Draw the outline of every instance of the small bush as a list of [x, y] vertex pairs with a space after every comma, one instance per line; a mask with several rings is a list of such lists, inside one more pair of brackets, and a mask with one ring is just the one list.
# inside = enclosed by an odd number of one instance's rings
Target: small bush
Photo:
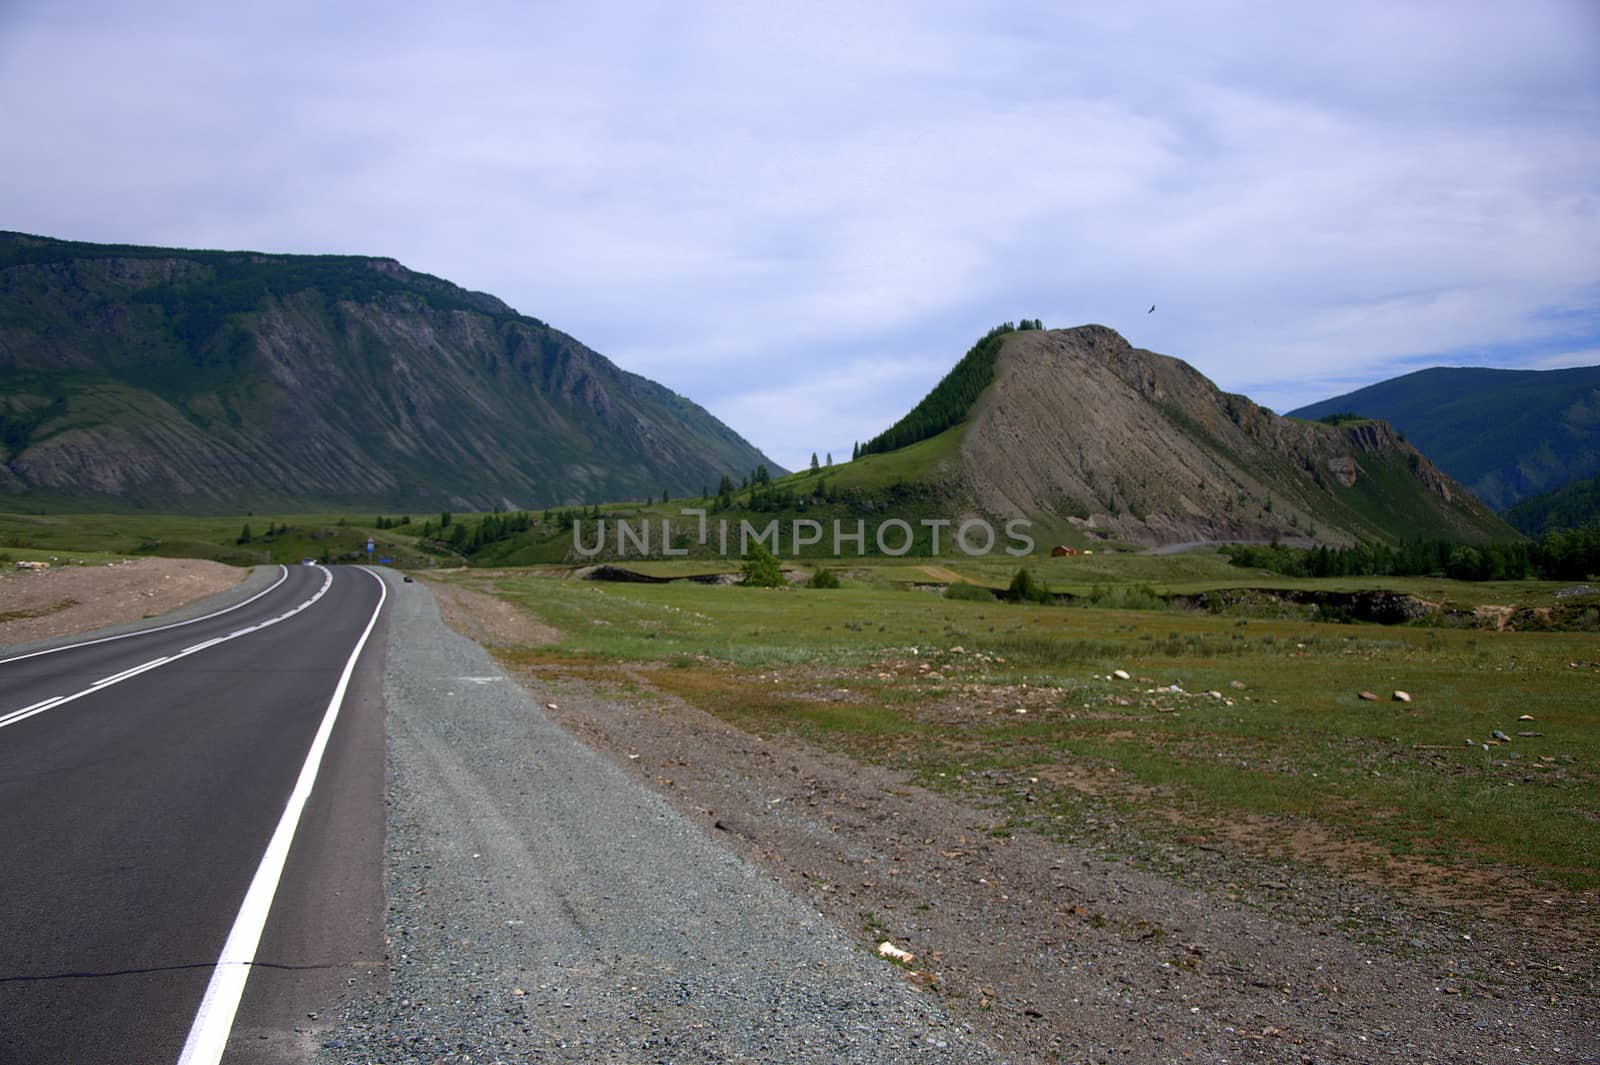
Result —
[[1051, 602], [1051, 593], [1044, 582], [1033, 577], [1025, 567], [1017, 571], [1011, 581], [1006, 594], [1007, 601], [1015, 603], [1021, 602], [1046, 603]]
[[836, 589], [840, 587], [840, 582], [836, 574], [825, 568], [820, 568], [813, 573], [808, 582], [808, 587], [816, 589]]
[[778, 559], [761, 544], [757, 542], [743, 558], [742, 576], [744, 585], [756, 587], [785, 587], [786, 583]]
[[991, 590], [983, 586], [964, 581], [948, 584], [943, 593], [943, 598], [962, 601], [993, 602], [995, 597]]

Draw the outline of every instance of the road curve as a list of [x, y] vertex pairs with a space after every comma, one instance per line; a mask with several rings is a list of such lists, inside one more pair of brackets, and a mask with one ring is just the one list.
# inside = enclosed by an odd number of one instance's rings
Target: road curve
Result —
[[[177, 1062], [216, 964], [356, 644], [374, 618], [383, 585], [361, 569], [293, 567], [269, 593], [235, 610], [180, 626], [0, 662], [0, 1018], [0, 1063]], [[381, 899], [381, 631], [351, 670], [348, 695], [295, 841], [234, 1024], [229, 1061], [303, 1060], [309, 1036], [293, 1029], [352, 976], [375, 968]]]

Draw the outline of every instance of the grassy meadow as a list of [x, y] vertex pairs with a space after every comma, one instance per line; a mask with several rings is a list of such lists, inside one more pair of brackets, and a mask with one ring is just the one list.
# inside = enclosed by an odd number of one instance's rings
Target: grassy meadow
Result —
[[[838, 590], [762, 589], [694, 584], [599, 584], [507, 572], [451, 574], [520, 605], [565, 634], [553, 645], [497, 649], [508, 665], [551, 678], [587, 678], [657, 689], [759, 734], [797, 736], [844, 754], [902, 768], [926, 786], [958, 790], [995, 809], [997, 833], [1023, 828], [1092, 845], [1116, 825], [1152, 839], [1228, 840], [1260, 854], [1334, 866], [1385, 863], [1448, 877], [1512, 871], [1548, 888], [1600, 888], [1600, 634], [1423, 626], [1385, 626], [1210, 614], [1201, 610], [1096, 608], [955, 601], [917, 585], [922, 566], [845, 567], [846, 586]], [[1184, 586], [1222, 575], [1216, 556], [1139, 557], [1127, 560], [1138, 581]], [[998, 582], [1005, 565], [959, 563], [963, 576]], [[1493, 591], [1474, 587], [1430, 589], [1477, 601]], [[1550, 591], [1519, 586], [1525, 598]]]

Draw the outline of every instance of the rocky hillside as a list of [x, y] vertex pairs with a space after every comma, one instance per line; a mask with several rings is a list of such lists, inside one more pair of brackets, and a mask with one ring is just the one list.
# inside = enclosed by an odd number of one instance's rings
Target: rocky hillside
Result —
[[356, 505], [395, 510], [511, 508], [700, 492], [726, 473], [736, 478], [769, 459], [697, 405], [638, 375], [627, 373], [577, 340], [498, 301], [380, 258], [270, 255], [81, 244], [0, 232], [0, 501], [39, 500], [205, 511], [277, 506]]
[[1087, 534], [1149, 545], [1228, 539], [1312, 539], [1333, 543], [1410, 538], [1515, 539], [1517, 534], [1383, 422], [1362, 420], [1337, 427], [1279, 417], [1240, 395], [1226, 394], [1181, 360], [1133, 348], [1121, 335], [1101, 325], [1061, 330], [1020, 331], [1007, 335], [996, 359], [994, 380], [971, 408], [954, 453], [941, 462], [940, 477], [959, 476], [978, 509], [991, 514], [1037, 517]]
[[1414, 372], [1289, 412], [1292, 417], [1317, 418], [1343, 411], [1388, 421], [1487, 504], [1499, 510], [1527, 497], [1559, 488], [1572, 481], [1600, 473], [1600, 366], [1552, 370], [1519, 370], [1437, 367]]

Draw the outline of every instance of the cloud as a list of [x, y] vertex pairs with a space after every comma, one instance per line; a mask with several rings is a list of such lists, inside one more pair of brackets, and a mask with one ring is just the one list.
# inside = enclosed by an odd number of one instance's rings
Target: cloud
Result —
[[1535, 359], [1527, 368], [1536, 369], [1555, 369], [1600, 366], [1600, 346], [1587, 349], [1545, 356]]
[[491, 2], [453, 10], [387, 5], [280, 5], [272, 19], [225, 5], [9, 4], [0, 15], [0, 97], [8, 101], [6, 227], [89, 240], [385, 255], [503, 299], [704, 404], [789, 466], [879, 432], [923, 394], [996, 321], [1034, 315], [1055, 326], [1097, 321], [1271, 403], [1310, 402], [1331, 382], [1367, 383], [1422, 361], [1532, 364], [1600, 337], [1600, 141], [1600, 14], [1579, 0], [1515, 5], [1366, 3], [1278, 8], [1226, 3], [1109, 10], [1047, 4], [606, 5], [595, 9]]

